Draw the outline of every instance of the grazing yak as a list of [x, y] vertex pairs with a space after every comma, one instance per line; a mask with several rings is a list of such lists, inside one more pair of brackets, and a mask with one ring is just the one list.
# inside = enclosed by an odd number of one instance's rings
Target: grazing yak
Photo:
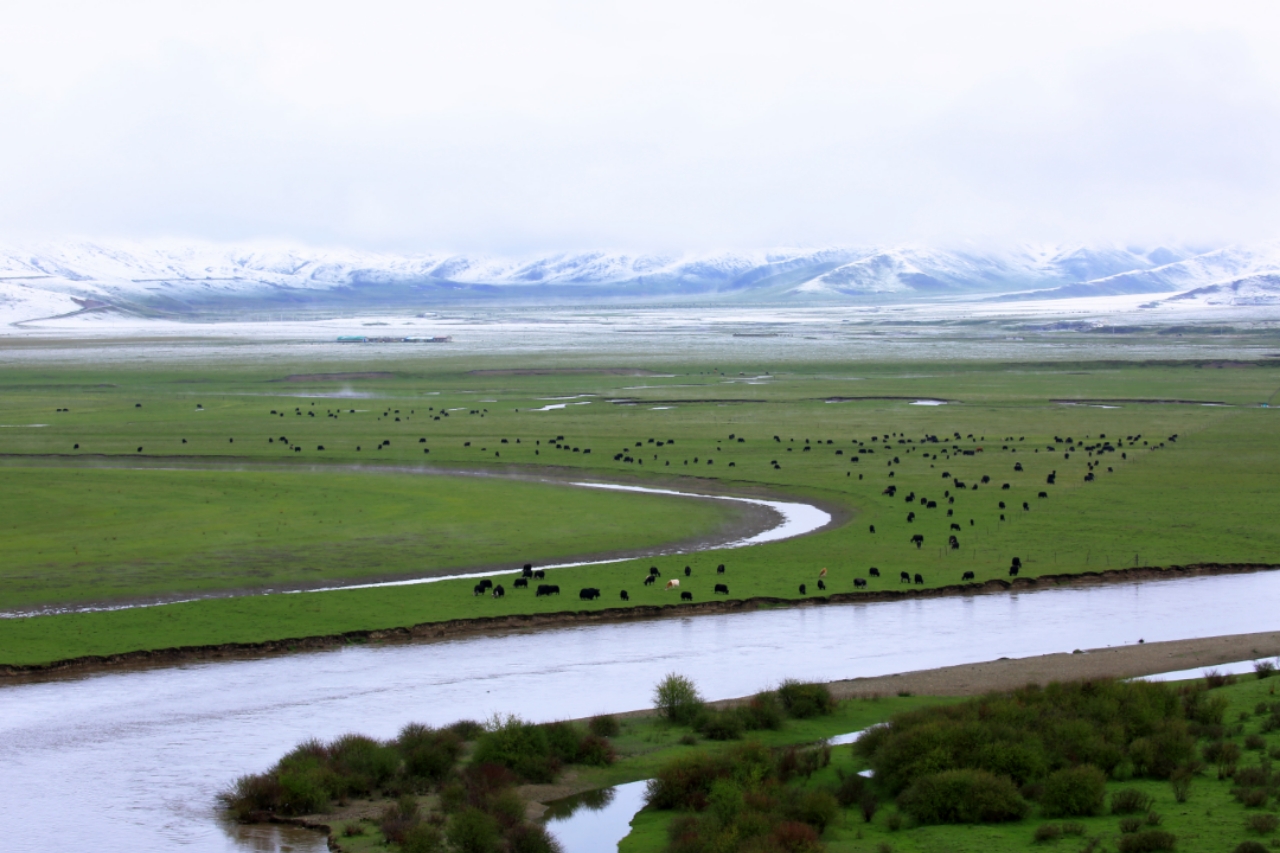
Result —
[[667, 582], [665, 588], [667, 590], [669, 590], [680, 587], [680, 581], [677, 579], [672, 579]]
[[584, 588], [580, 590], [579, 596], [581, 600], [591, 601], [600, 597], [601, 593], [599, 589], [595, 588]]
[[693, 597], [691, 592], [685, 591], [681, 591], [681, 600], [691, 602], [693, 601]]
[[1019, 575], [1020, 569], [1020, 565], [1013, 565], [1008, 569], [1008, 575], [1011, 577], [1015, 577]]
[[866, 588], [868, 584], [867, 579], [858, 578], [854, 578], [854, 588]]
[[627, 590], [621, 590], [620, 597], [622, 601], [629, 601], [629, 595]]
[[527, 578], [531, 577], [533, 574], [532, 563], [527, 563], [523, 565], [522, 573], [522, 577]]
[[923, 584], [924, 580], [922, 574], [916, 573], [914, 576], [914, 584]]
[[504, 587], [500, 584], [493, 587], [492, 594], [492, 598], [501, 598], [505, 596], [505, 591]]
[[656, 577], [652, 575], [649, 575], [644, 578], [643, 585], [647, 586], [651, 586], [656, 582]]
[[975, 573], [972, 571], [965, 571], [962, 576], [962, 581], [971, 581], [975, 580]]
[[880, 577], [880, 570], [876, 567], [871, 567], [869, 570], [869, 575], [873, 577]]
[[714, 593], [729, 595], [729, 590], [727, 585], [717, 583], [714, 588]]
[[521, 577], [514, 580], [513, 585], [514, 588], [527, 588], [528, 584], [528, 579], [524, 577]]
[[924, 539], [923, 535], [917, 534], [911, 537], [911, 542], [916, 545], [917, 549], [921, 549]]
[[826, 591], [826, 586], [823, 580], [819, 579], [817, 582], [817, 586], [820, 591]]
[[691, 576], [691, 567], [689, 566], [685, 566], [684, 571], [685, 576], [687, 577]]
[[799, 592], [802, 596], [807, 594], [807, 589], [805, 584], [799, 584]]
[[874, 525], [870, 525], [869, 531], [872, 535], [873, 534], [877, 531], [875, 531], [875, 527]]
[[1047, 492], [1042, 491], [1038, 493], [1038, 498], [1047, 498], [1048, 496]]
[[1027, 502], [1023, 502], [1022, 507], [1024, 511], [1029, 511], [1029, 505]]
[[537, 570], [533, 572], [533, 577], [537, 579], [545, 579], [545, 570]]
[[724, 574], [726, 569], [725, 564], [719, 564], [717, 567], [717, 574]]
[[535, 592], [535, 597], [540, 597], [550, 595], [560, 595], [560, 589], [558, 585], [546, 584], [539, 584]]
[[915, 518], [915, 512], [910, 512], [907, 516], [907, 522], [912, 523]]
[[962, 527], [958, 524], [954, 522], [950, 524], [950, 529], [954, 531], [960, 531]]
[[960, 546], [958, 539], [955, 535], [950, 535], [948, 539], [948, 545], [950, 549], [954, 550], [958, 550]]
[[651, 566], [649, 570], [650, 576], [656, 577], [660, 577], [661, 573], [656, 566]]
[[900, 583], [910, 583], [911, 579], [909, 573], [904, 571], [900, 573]]

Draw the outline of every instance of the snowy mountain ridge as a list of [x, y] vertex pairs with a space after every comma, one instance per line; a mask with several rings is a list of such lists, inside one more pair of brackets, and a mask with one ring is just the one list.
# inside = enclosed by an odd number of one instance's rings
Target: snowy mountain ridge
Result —
[[792, 302], [864, 300], [896, 301], [926, 298], [1051, 299], [1138, 293], [1175, 293], [1213, 287], [1253, 278], [1248, 298], [1255, 299], [1280, 276], [1280, 242], [1197, 251], [1178, 247], [1153, 248], [1023, 245], [1003, 249], [947, 248], [918, 245], [789, 249], [673, 255], [604, 251], [556, 253], [523, 258], [445, 253], [397, 254], [335, 249], [166, 242], [68, 241], [38, 245], [0, 247], [0, 303], [13, 308], [20, 303], [69, 311], [106, 306], [170, 315], [228, 312], [285, 306], [366, 308], [522, 300], [577, 302], [605, 299], [636, 301], [681, 299]]

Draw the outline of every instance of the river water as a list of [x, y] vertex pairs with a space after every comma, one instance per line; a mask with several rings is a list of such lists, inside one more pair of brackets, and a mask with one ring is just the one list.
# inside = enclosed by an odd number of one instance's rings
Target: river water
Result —
[[0, 800], [7, 849], [121, 851], [322, 851], [323, 842], [303, 831], [243, 830], [221, 823], [213, 806], [215, 793], [242, 773], [262, 770], [300, 740], [355, 731], [389, 737], [409, 720], [435, 724], [512, 712], [535, 721], [647, 707], [653, 684], [671, 670], [687, 674], [712, 699], [750, 694], [786, 678], [832, 680], [1103, 646], [1277, 629], [1280, 571], [1010, 594], [808, 607], [579, 627], [377, 648], [359, 647], [260, 659], [101, 674], [0, 687]]

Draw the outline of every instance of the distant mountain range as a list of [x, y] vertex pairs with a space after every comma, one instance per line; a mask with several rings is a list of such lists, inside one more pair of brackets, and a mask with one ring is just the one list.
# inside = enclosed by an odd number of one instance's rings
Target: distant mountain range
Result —
[[201, 244], [79, 242], [0, 248], [0, 305], [7, 316], [33, 317], [82, 310], [116, 310], [148, 316], [199, 316], [237, 314], [247, 311], [414, 309], [469, 304], [714, 301], [759, 303], [890, 302], [945, 298], [1001, 300], [1056, 299], [1125, 294], [1167, 294], [1219, 304], [1272, 304], [1280, 301], [1280, 243], [1209, 250], [1022, 246], [1004, 250], [950, 249], [911, 246], [769, 251], [670, 256], [607, 251], [553, 254], [520, 259], [452, 254], [400, 255], [338, 250], [278, 249]]

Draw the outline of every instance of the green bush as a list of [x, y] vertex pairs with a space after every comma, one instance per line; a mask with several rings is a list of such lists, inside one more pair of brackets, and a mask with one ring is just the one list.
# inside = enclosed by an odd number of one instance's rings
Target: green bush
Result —
[[1122, 853], [1151, 853], [1155, 851], [1166, 851], [1175, 849], [1176, 837], [1167, 831], [1159, 830], [1146, 830], [1121, 836], [1118, 843], [1118, 850]]
[[1232, 853], [1270, 853], [1267, 847], [1261, 843], [1253, 840], [1250, 840], [1239, 843]]
[[868, 780], [864, 777], [855, 773], [847, 774], [842, 771], [837, 771], [839, 781], [835, 793], [836, 801], [843, 807], [849, 807], [859, 802], [868, 786]]
[[834, 711], [835, 703], [826, 684], [806, 683], [788, 679], [779, 686], [776, 693], [787, 715], [799, 719], [829, 714]]
[[738, 711], [743, 722], [744, 727], [749, 730], [777, 730], [782, 727], [785, 716], [780, 702], [776, 694], [765, 692], [756, 695], [745, 705], [739, 707]]
[[660, 715], [670, 722], [685, 725], [693, 725], [703, 710], [703, 700], [692, 681], [684, 676], [672, 672], [656, 685], [654, 692], [654, 704]]
[[405, 833], [400, 843], [401, 853], [441, 853], [445, 850], [443, 833], [438, 828], [427, 823], [417, 823]]
[[411, 777], [434, 783], [440, 781], [453, 769], [461, 754], [463, 740], [459, 734], [450, 730], [437, 731], [419, 724], [409, 724], [403, 728], [394, 743], [403, 757], [405, 773]]
[[525, 823], [508, 832], [507, 839], [508, 853], [561, 853], [561, 847], [542, 825]]
[[1063, 833], [1061, 826], [1056, 824], [1043, 824], [1035, 829], [1033, 836], [1034, 841], [1038, 843], [1042, 843], [1050, 841], [1055, 841], [1061, 837]]
[[1204, 690], [1181, 695], [1162, 683], [1097, 681], [1024, 688], [1016, 691], [895, 715], [887, 725], [873, 727], [854, 744], [855, 752], [865, 757], [875, 771], [878, 785], [892, 795], [901, 792], [922, 776], [955, 769], [983, 770], [998, 776], [1008, 776], [1019, 786], [1043, 781], [1053, 769], [1089, 763], [1107, 773], [1164, 778], [1194, 757], [1194, 743], [1188, 731], [1187, 709], [1207, 720], [1221, 716], [1224, 707], [1203, 698]]
[[1122, 834], [1136, 833], [1142, 828], [1143, 824], [1142, 819], [1135, 816], [1126, 816], [1119, 821], [1119, 829]]
[[1111, 797], [1111, 813], [1116, 815], [1141, 813], [1149, 811], [1153, 802], [1152, 797], [1137, 789], [1127, 788], [1113, 793]]
[[449, 822], [446, 835], [451, 846], [459, 853], [498, 853], [502, 841], [497, 822], [493, 817], [476, 808], [472, 807], [463, 810], [453, 816]]
[[1254, 663], [1254, 670], [1258, 679], [1265, 679], [1270, 677], [1275, 673], [1276, 667], [1272, 661], [1266, 660]]
[[621, 727], [620, 723], [616, 717], [612, 715], [599, 715], [591, 718], [588, 724], [588, 728], [591, 734], [601, 737], [608, 738], [615, 737], [621, 732]]
[[1272, 834], [1280, 825], [1280, 819], [1274, 814], [1268, 813], [1252, 814], [1246, 821], [1246, 828], [1254, 832], [1261, 834]]
[[744, 729], [742, 718], [735, 708], [721, 711], [707, 710], [702, 716], [697, 728], [700, 734], [711, 740], [725, 741], [738, 739], [742, 737]]
[[1094, 815], [1102, 811], [1105, 799], [1106, 775], [1099, 769], [1090, 765], [1081, 765], [1056, 771], [1045, 778], [1040, 795], [1040, 805], [1046, 817], [1077, 817]]
[[1011, 779], [997, 776], [985, 770], [947, 770], [920, 777], [898, 797], [898, 806], [920, 824], [1001, 822], [1021, 819], [1027, 812], [1029, 807], [1019, 794]]
[[614, 748], [606, 738], [593, 734], [583, 737], [580, 743], [576, 763], [592, 766], [606, 766], [612, 764], [616, 759], [616, 754]]
[[497, 721], [483, 734], [478, 738], [472, 760], [474, 764], [495, 764], [509, 769], [527, 781], [538, 783], [550, 783], [560, 768], [544, 727], [530, 724], [512, 716], [503, 721]]
[[814, 827], [820, 835], [826, 828], [835, 819], [839, 811], [839, 806], [835, 798], [829, 792], [818, 790], [807, 790], [794, 787], [784, 788], [786, 795], [781, 798], [783, 814], [789, 819]]

